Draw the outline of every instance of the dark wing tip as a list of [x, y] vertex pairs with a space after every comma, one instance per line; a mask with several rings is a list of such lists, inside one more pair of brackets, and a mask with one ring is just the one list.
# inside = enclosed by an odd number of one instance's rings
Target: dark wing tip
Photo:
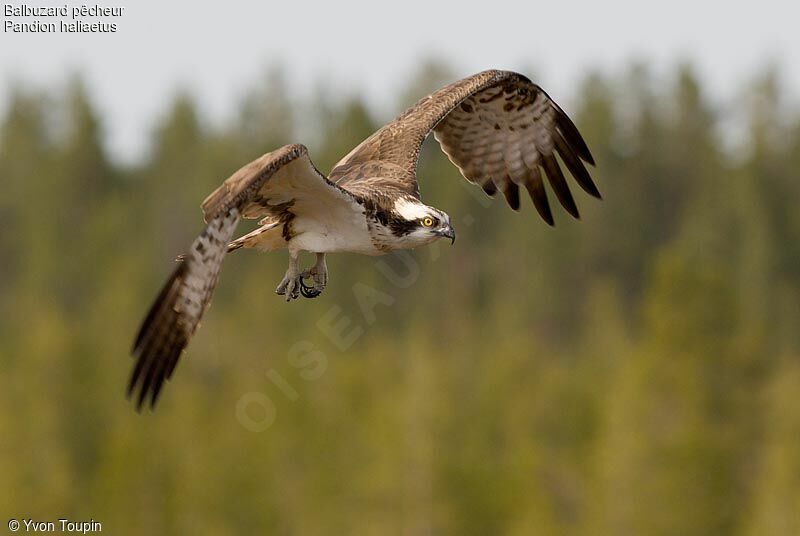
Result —
[[508, 204], [512, 210], [517, 211], [520, 209], [520, 204], [519, 189], [517, 184], [513, 183], [511, 177], [506, 177], [504, 183], [503, 190], [502, 190]]
[[181, 327], [179, 316], [175, 309], [175, 301], [178, 296], [178, 291], [183, 281], [187, 268], [187, 262], [180, 262], [162, 288], [147, 314], [135, 339], [131, 353], [136, 360], [127, 388], [127, 398], [135, 398], [136, 411], [140, 411], [149, 394], [150, 400], [150, 408], [154, 407], [164, 382], [168, 378], [187, 343], [188, 338]]
[[555, 146], [557, 152], [573, 177], [583, 190], [595, 198], [602, 199], [601, 195], [591, 176], [574, 149], [558, 131], [553, 134], [553, 139]]
[[550, 226], [554, 226], [554, 219], [550, 207], [548, 199], [541, 176], [539, 166], [527, 172], [530, 174], [526, 177], [525, 185], [537, 211], [542, 219]]
[[173, 326], [170, 333], [160, 339], [151, 338], [153, 342], [137, 350], [134, 356], [137, 360], [136, 366], [129, 382], [127, 393], [128, 399], [134, 399], [136, 409], [139, 413], [144, 405], [148, 405], [152, 410], [156, 404], [164, 384], [169, 378], [187, 343], [187, 339], [180, 330], [179, 326]]
[[497, 192], [497, 188], [493, 181], [490, 179], [486, 181], [480, 185], [484, 191], [488, 196], [493, 197]]
[[557, 160], [553, 154], [542, 155], [542, 164], [549, 181], [560, 203], [568, 213], [577, 219], [580, 219], [579, 212]]
[[595, 168], [596, 164], [596, 163], [593, 156], [589, 151], [588, 147], [587, 145], [584, 153], [579, 153], [579, 155], [585, 162]]
[[556, 110], [556, 123], [564, 138], [582, 160], [595, 167], [595, 161], [585, 141], [577, 128], [567, 114], [550, 99]]

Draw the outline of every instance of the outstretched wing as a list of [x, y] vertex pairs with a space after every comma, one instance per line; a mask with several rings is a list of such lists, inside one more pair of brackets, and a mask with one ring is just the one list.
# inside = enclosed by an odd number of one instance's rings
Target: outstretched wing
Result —
[[151, 407], [155, 405], [164, 382], [170, 378], [181, 354], [188, 344], [210, 302], [230, 240], [240, 218], [273, 217], [289, 226], [296, 210], [311, 210], [322, 200], [332, 203], [347, 201], [351, 197], [331, 183], [316, 169], [303, 145], [288, 145], [266, 154], [238, 170], [204, 201], [202, 205], [207, 225], [182, 258], [155, 300], [143, 322], [134, 343], [132, 353], [136, 360], [128, 389], [129, 396], [138, 390], [136, 403], [139, 410], [148, 398]]
[[217, 282], [228, 243], [240, 218], [239, 209], [233, 207], [210, 220], [205, 228], [192, 244], [188, 253], [179, 258], [177, 266], [157, 296], [142, 324], [133, 345], [132, 355], [137, 359], [129, 382], [128, 397], [138, 388], [137, 409], [141, 407], [149, 395], [151, 407], [155, 405], [164, 381], [170, 378], [180, 356], [196, 329], [208, 305]]
[[400, 116], [376, 132], [338, 163], [329, 176], [330, 180], [361, 196], [369, 190], [392, 190], [419, 197], [416, 175], [416, 165], [422, 142], [432, 130], [443, 150], [467, 180], [479, 185], [491, 196], [500, 190], [513, 210], [519, 209], [519, 186], [526, 187], [541, 217], [552, 225], [553, 219], [542, 178], [543, 172], [560, 202], [569, 213], [577, 218], [579, 213], [556, 156], [558, 155], [579, 185], [592, 196], [601, 197], [583, 162], [594, 165], [590, 151], [572, 121], [544, 91], [524, 76], [513, 72], [489, 70], [458, 81], [424, 98]]

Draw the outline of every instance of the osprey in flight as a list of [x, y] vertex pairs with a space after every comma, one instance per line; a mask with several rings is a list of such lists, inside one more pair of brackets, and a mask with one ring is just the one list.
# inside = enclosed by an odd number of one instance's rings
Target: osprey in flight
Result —
[[[456, 234], [446, 213], [422, 202], [417, 181], [416, 167], [421, 145], [431, 130], [446, 154], [467, 180], [478, 185], [491, 196], [500, 190], [513, 210], [520, 209], [519, 186], [526, 188], [540, 216], [550, 225], [554, 224], [544, 184], [542, 170], [561, 205], [576, 219], [579, 214], [556, 156], [557, 154], [581, 188], [592, 196], [601, 197], [583, 162], [595, 165], [589, 149], [571, 120], [542, 89], [524, 76], [513, 72], [489, 70], [453, 83], [428, 96], [370, 136], [336, 164], [327, 177], [314, 166], [304, 145], [288, 145], [266, 154], [239, 169], [201, 203], [206, 224], [163, 287], [144, 320], [132, 348], [136, 361], [128, 389], [129, 396], [137, 391], [137, 409], [147, 400], [154, 407], [163, 385], [170, 376], [208, 306], [226, 253], [242, 248], [253, 248], [265, 251], [288, 249], [290, 266], [275, 290], [288, 301], [303, 296], [310, 299], [321, 294], [329, 281], [324, 255], [335, 252], [352, 252], [373, 256], [425, 245], [444, 237], [454, 243]], [[235, 229], [241, 218], [261, 218], [257, 229], [231, 242]], [[304, 251], [316, 253], [316, 264], [305, 270], [299, 266], [299, 255]]]

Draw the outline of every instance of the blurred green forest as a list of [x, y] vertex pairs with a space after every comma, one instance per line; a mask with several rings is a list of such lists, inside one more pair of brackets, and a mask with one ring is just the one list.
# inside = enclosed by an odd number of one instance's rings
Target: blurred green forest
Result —
[[[285, 143], [303, 142], [323, 171], [384, 122], [358, 95], [329, 95], [320, 87], [297, 99], [281, 69], [266, 69], [262, 81], [244, 95], [235, 119], [214, 126], [188, 92], [174, 95], [154, 131], [149, 152], [137, 165], [121, 165], [110, 158], [104, 142], [104, 121], [80, 76], [55, 89], [16, 85], [0, 126], [0, 359], [0, 513], [7, 518], [98, 520], [110, 534], [329, 534], [800, 535], [800, 176], [800, 117], [775, 68], [754, 74], [733, 102], [715, 102], [705, 94], [701, 76], [686, 64], [658, 77], [640, 63], [611, 75], [590, 72], [569, 95], [553, 95], [581, 128], [598, 164], [593, 174], [605, 200], [598, 202], [576, 190], [581, 222], [558, 210], [553, 230], [540, 221], [529, 200], [519, 214], [469, 188], [434, 143], [426, 143], [419, 171], [425, 201], [451, 214], [460, 239], [404, 255], [375, 258], [341, 255], [329, 258], [331, 281], [321, 299], [286, 303], [272, 293], [288, 263], [286, 255], [240, 251], [228, 258], [213, 304], [154, 413], [137, 414], [123, 395], [133, 361], [127, 356], [138, 324], [174, 261], [202, 227], [199, 201], [242, 164]], [[394, 100], [397, 113], [424, 94], [461, 76], [442, 63], [429, 63], [403, 83]]]

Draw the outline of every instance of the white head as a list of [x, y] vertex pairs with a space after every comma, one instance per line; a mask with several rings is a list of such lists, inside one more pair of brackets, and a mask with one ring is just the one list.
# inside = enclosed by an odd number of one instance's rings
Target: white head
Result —
[[392, 216], [389, 221], [389, 226], [394, 236], [406, 243], [410, 247], [427, 244], [439, 238], [449, 238], [452, 244], [455, 240], [455, 233], [451, 225], [449, 216], [444, 212], [432, 207], [428, 206], [413, 198], [401, 198], [395, 202]]

